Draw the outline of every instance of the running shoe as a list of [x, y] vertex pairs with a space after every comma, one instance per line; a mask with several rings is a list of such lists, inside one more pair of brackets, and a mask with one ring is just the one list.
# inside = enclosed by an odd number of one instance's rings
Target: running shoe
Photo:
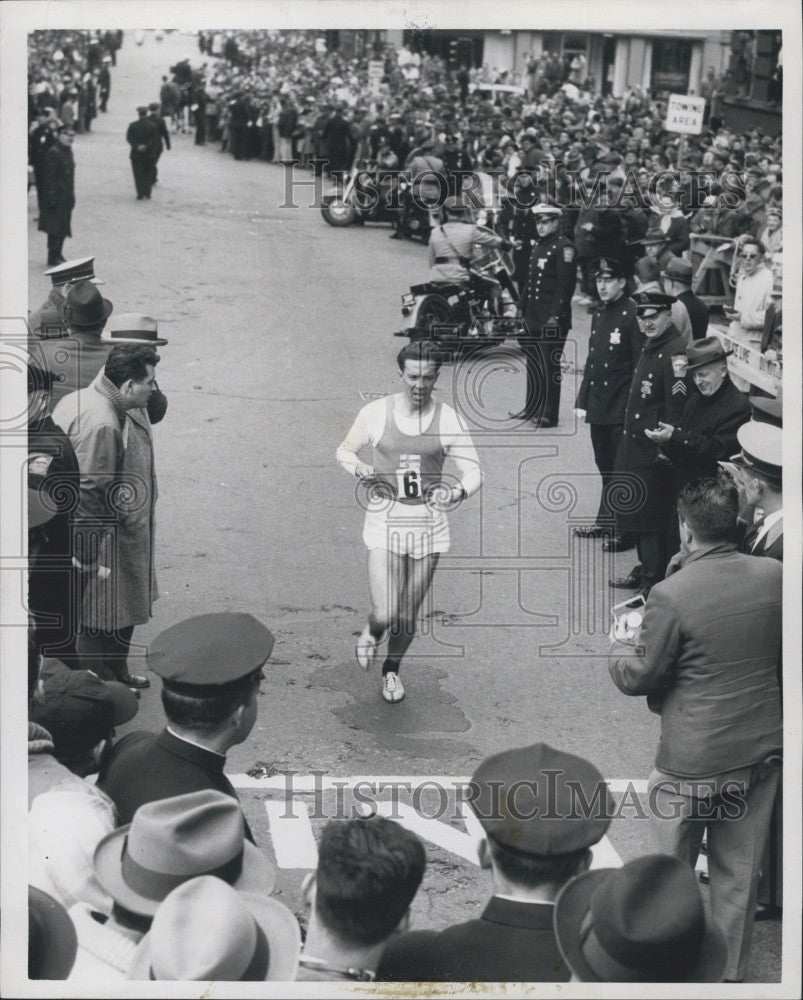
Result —
[[356, 644], [356, 657], [359, 664], [366, 671], [370, 670], [374, 664], [376, 659], [378, 643], [372, 634], [368, 625], [366, 625], [359, 637]]
[[395, 703], [401, 701], [404, 696], [404, 689], [401, 681], [397, 673], [393, 672], [389, 672], [383, 676], [383, 688], [382, 693], [384, 700], [390, 703]]

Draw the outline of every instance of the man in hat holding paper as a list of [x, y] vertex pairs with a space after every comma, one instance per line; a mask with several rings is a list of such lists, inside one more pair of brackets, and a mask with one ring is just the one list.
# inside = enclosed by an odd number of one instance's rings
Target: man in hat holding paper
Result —
[[137, 200], [147, 199], [151, 197], [155, 151], [161, 142], [157, 126], [148, 116], [148, 107], [143, 105], [137, 108], [138, 118], [129, 124], [126, 134], [126, 140], [131, 148], [130, 156], [137, 196]]
[[727, 945], [723, 935], [705, 912], [704, 903], [692, 871], [680, 859], [664, 854], [654, 854], [639, 858], [618, 869], [599, 869], [582, 873], [567, 884], [556, 901], [554, 927], [561, 953], [572, 974], [571, 982], [614, 982], [697, 983], [722, 981], [727, 961]]
[[673, 501], [671, 465], [647, 432], [655, 430], [663, 421], [675, 427], [687, 398], [685, 342], [670, 320], [673, 297], [657, 292], [639, 292], [634, 297], [639, 322], [646, 341], [635, 369], [626, 405], [622, 438], [616, 461], [616, 475], [621, 477], [621, 493], [631, 499], [617, 511], [617, 533], [634, 533], [641, 567], [637, 578], [634, 574], [610, 580], [611, 587], [634, 588], [646, 595], [654, 584], [663, 578], [669, 554], [667, 550], [667, 526]]
[[28, 324], [32, 334], [37, 338], [64, 337], [67, 333], [67, 326], [64, 317], [64, 310], [67, 292], [72, 285], [80, 281], [89, 281], [97, 285], [104, 283], [94, 275], [94, 256], [69, 260], [47, 269], [43, 273], [51, 279], [52, 286], [48, 296], [39, 309], [29, 315]]
[[749, 957], [761, 859], [779, 778], [783, 737], [778, 669], [781, 645], [782, 567], [773, 559], [755, 559], [736, 550], [737, 489], [722, 479], [707, 479], [686, 486], [678, 499], [683, 557], [679, 569], [652, 588], [635, 646], [614, 640], [608, 664], [611, 677], [623, 694], [647, 697], [648, 708], [661, 716], [661, 733], [649, 790], [653, 849], [678, 856], [693, 869], [706, 831], [713, 917], [727, 937], [729, 952], [726, 980], [742, 981]]
[[554, 205], [540, 203], [533, 206], [538, 238], [530, 257], [528, 282], [517, 304], [524, 322], [525, 331], [519, 341], [526, 358], [527, 378], [524, 408], [511, 416], [517, 419], [530, 420], [538, 427], [553, 428], [558, 424], [561, 384], [560, 359], [572, 321], [571, 302], [576, 282], [577, 266], [574, 245], [560, 233], [561, 209]]
[[74, 183], [75, 165], [72, 150], [74, 131], [73, 126], [64, 124], [59, 127], [56, 141], [47, 150], [42, 161], [42, 201], [37, 229], [48, 234], [48, 267], [65, 262], [62, 251], [65, 238], [71, 237], [71, 215], [75, 205], [75, 194]]
[[227, 750], [248, 738], [257, 718], [259, 686], [264, 676], [262, 669], [273, 649], [274, 638], [268, 629], [248, 613], [214, 613], [187, 619], [163, 631], [152, 643], [147, 656], [150, 669], [162, 678], [162, 701], [168, 725], [159, 735], [143, 731], [126, 735], [116, 746], [102, 768], [97, 784], [115, 801], [122, 822], [128, 822], [142, 804], [169, 796], [200, 789], [215, 789], [237, 799], [235, 790], [223, 772]]
[[431, 931], [410, 932], [389, 945], [380, 965], [378, 978], [388, 981], [483, 981], [566, 982], [571, 972], [561, 959], [553, 929], [554, 901], [566, 881], [590, 866], [591, 848], [603, 838], [612, 818], [612, 801], [603, 777], [591, 762], [542, 744], [504, 751], [485, 759], [476, 770], [468, 789], [470, 806], [485, 832], [479, 846], [479, 863], [493, 874], [495, 893], [480, 917], [435, 933]]

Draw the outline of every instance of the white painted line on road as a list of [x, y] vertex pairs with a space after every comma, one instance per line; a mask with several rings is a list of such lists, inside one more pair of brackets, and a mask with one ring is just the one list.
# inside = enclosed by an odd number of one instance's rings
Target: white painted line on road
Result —
[[464, 859], [474, 865], [479, 866], [476, 838], [469, 833], [464, 833], [457, 829], [438, 820], [423, 816], [411, 806], [403, 803], [381, 802], [377, 804], [377, 814], [391, 817], [401, 825], [425, 840]]
[[299, 869], [313, 870], [317, 867], [318, 853], [306, 804], [302, 801], [295, 800], [292, 804], [292, 815], [288, 817], [285, 802], [267, 800], [265, 805], [270, 827], [271, 838], [277, 865], [283, 869]]
[[[288, 772], [264, 777], [238, 773], [227, 775], [235, 788], [287, 792], [291, 794], [351, 788], [360, 783], [381, 792], [381, 786], [401, 788], [408, 784], [412, 790], [428, 783], [448, 787], [463, 787], [471, 781], [470, 776], [409, 776], [385, 775], [335, 776], [312, 774], [296, 774]], [[616, 794], [623, 794], [629, 790], [638, 795], [646, 795], [648, 783], [646, 779], [606, 779], [610, 791]]]

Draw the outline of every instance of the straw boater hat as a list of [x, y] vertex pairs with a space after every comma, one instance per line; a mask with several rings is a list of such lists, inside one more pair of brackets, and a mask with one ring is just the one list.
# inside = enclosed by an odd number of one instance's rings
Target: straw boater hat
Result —
[[162, 346], [168, 343], [167, 339], [159, 337], [157, 321], [149, 316], [137, 313], [116, 314], [106, 325], [100, 339], [105, 342], [120, 343], [145, 344], [155, 346]]

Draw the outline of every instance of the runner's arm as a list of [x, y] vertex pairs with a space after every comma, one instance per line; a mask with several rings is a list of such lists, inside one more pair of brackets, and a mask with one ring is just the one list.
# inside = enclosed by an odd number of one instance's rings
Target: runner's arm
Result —
[[[369, 467], [359, 459], [359, 452], [363, 449], [373, 445], [380, 439], [384, 426], [384, 399], [367, 405], [360, 410], [351, 428], [345, 438], [336, 451], [336, 460], [349, 474], [357, 476], [359, 469], [364, 470]], [[377, 407], [375, 403], [381, 403], [383, 407]]]
[[479, 491], [483, 482], [483, 476], [478, 454], [468, 431], [463, 428], [455, 411], [444, 405], [442, 421], [442, 440], [445, 453], [455, 461], [460, 477], [460, 483], [467, 498]]

